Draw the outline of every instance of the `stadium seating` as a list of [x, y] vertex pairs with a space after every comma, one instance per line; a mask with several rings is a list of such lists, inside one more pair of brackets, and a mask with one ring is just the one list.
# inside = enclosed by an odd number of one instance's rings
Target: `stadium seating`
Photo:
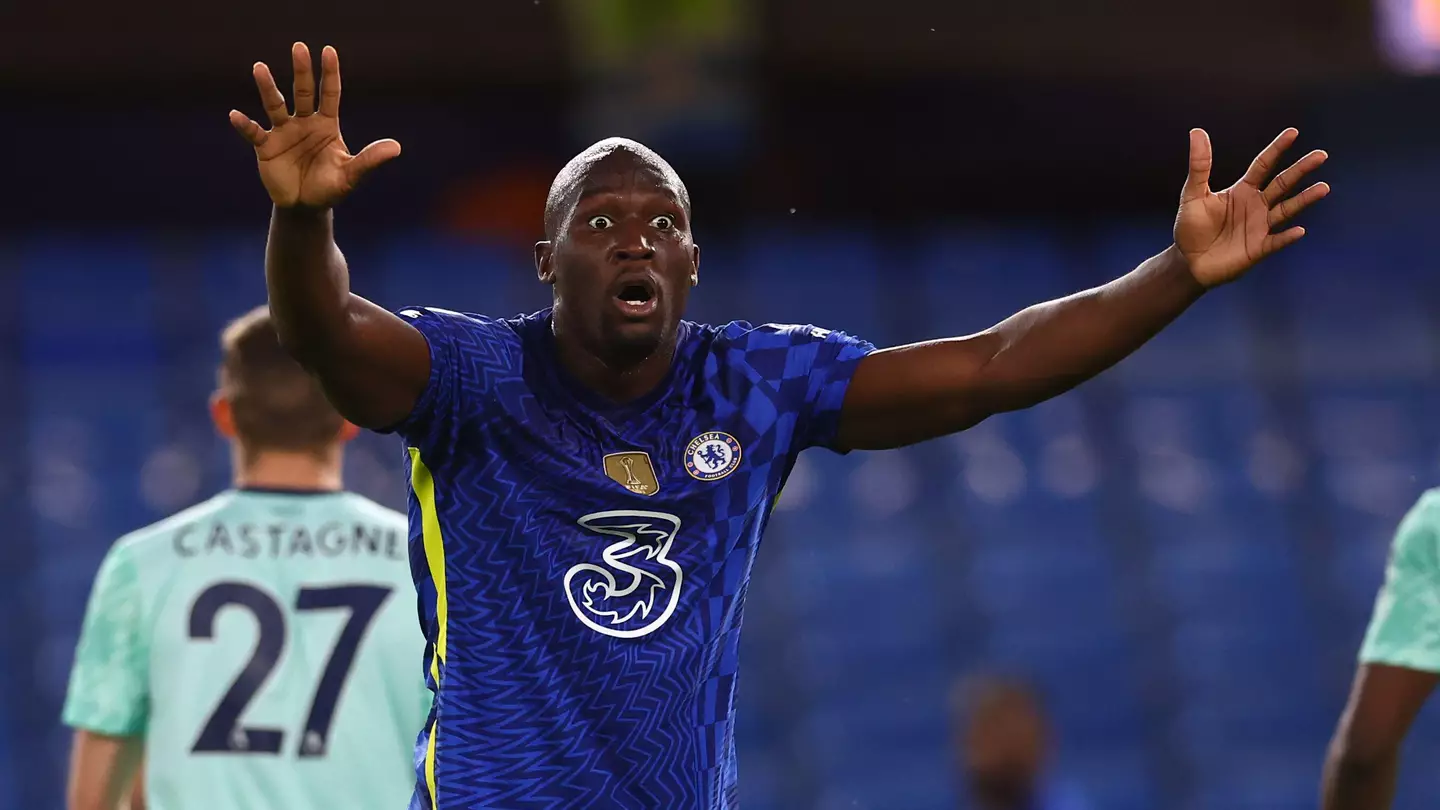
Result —
[[[1365, 233], [1349, 233], [1263, 271], [1269, 277], [1218, 292], [1106, 377], [1033, 410], [999, 416], [962, 435], [891, 454], [806, 454], [781, 498], [749, 596], [740, 731], [742, 790], [746, 808], [952, 808], [959, 798], [951, 768], [949, 698], [957, 677], [991, 668], [1028, 675], [1043, 692], [1059, 729], [1061, 771], [1107, 810], [1313, 808], [1318, 773], [1396, 520], [1437, 475], [1436, 299], [1415, 294], [1404, 255], [1374, 259]], [[224, 484], [225, 456], [204, 415], [221, 325], [263, 298], [261, 234], [166, 239], [34, 237], [17, 245], [20, 363], [0, 373], [23, 383], [21, 469], [0, 467], [0, 514], [25, 514], [31, 570], [4, 570], [0, 594], [41, 628], [0, 648], [0, 679], [25, 660], [44, 671], [46, 718], [55, 718], [89, 580], [112, 539]], [[979, 331], [1023, 306], [1117, 274], [1161, 247], [1165, 232], [1138, 225], [1079, 235], [1038, 230], [934, 229], [923, 240], [897, 240], [865, 230], [760, 229], [710, 239], [692, 313], [709, 320], [814, 322], [883, 343]], [[427, 304], [503, 316], [544, 306], [549, 292], [535, 283], [528, 250], [409, 234], [347, 243], [357, 291], [388, 305]], [[12, 773], [40, 774], [60, 785], [65, 736], [50, 726], [31, 728], [1, 705], [0, 803]], [[388, 438], [363, 437], [351, 455], [352, 482], [373, 498], [400, 502], [399, 450]], [[1432, 807], [1440, 797], [1440, 769], [1410, 767], [1403, 777], [1398, 807]], [[1411, 763], [1440, 757], [1440, 706], [1417, 724]], [[37, 751], [15, 740], [50, 740]]]

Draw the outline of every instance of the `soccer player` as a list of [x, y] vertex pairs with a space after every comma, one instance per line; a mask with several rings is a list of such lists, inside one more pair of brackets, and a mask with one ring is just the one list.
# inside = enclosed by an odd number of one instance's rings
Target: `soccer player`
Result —
[[1322, 788], [1324, 810], [1378, 810], [1392, 806], [1400, 749], [1412, 722], [1440, 680], [1440, 491], [1431, 491], [1422, 496], [1400, 524], [1395, 535], [1385, 577], [1359, 655], [1360, 662], [1347, 703], [1329, 749]]
[[114, 810], [127, 793], [144, 755], [144, 802], [149, 810], [272, 808], [397, 808], [413, 791], [413, 745], [432, 700], [418, 666], [424, 650], [409, 573], [404, 516], [341, 489], [341, 446], [357, 432], [330, 405], [313, 379], [285, 353], [263, 306], [235, 321], [223, 333], [219, 387], [210, 404], [216, 426], [232, 443], [234, 489], [120, 539], [105, 557], [90, 597], [64, 710], [64, 721], [76, 729], [68, 793], [70, 810]]
[[261, 179], [274, 204], [265, 266], [271, 306], [283, 342], [352, 423], [404, 437], [410, 468], [411, 532], [436, 702], [428, 724], [415, 801], [425, 808], [733, 808], [737, 802], [733, 725], [741, 618], [750, 569], [773, 503], [800, 451], [893, 448], [960, 431], [997, 412], [1027, 407], [1069, 389], [1124, 357], [1203, 295], [1303, 236], [1300, 227], [1279, 228], [1328, 191], [1323, 183], [1289, 195], [1326, 156], [1316, 151], [1264, 183], [1297, 132], [1283, 132], [1235, 186], [1215, 194], [1209, 189], [1210, 147], [1204, 132], [1192, 131], [1190, 169], [1174, 231], [1175, 244], [1111, 284], [1027, 309], [980, 334], [878, 351], [858, 338], [809, 326], [702, 325], [681, 320], [700, 268], [687, 189], [671, 167], [648, 148], [619, 138], [598, 143], [569, 162], [554, 180], [534, 256], [538, 279], [553, 288], [553, 308], [507, 321], [420, 306], [388, 311], [349, 292], [347, 265], [333, 238], [332, 209], [373, 169], [401, 152], [392, 139], [349, 153], [337, 125], [341, 85], [337, 52], [324, 48], [318, 90], [309, 51], [293, 46], [293, 114], [265, 64], [252, 67], [271, 129], [234, 110], [230, 122], [255, 149]]

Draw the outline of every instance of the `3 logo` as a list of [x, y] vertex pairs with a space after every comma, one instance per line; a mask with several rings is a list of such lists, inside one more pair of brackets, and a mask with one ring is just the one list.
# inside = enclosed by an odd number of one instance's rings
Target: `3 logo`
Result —
[[620, 539], [601, 551], [601, 564], [584, 563], [573, 566], [564, 577], [563, 586], [573, 612], [590, 629], [607, 636], [630, 639], [645, 636], [660, 628], [676, 610], [683, 581], [683, 570], [669, 555], [682, 521], [676, 516], [668, 513], [637, 510], [612, 510], [585, 515], [578, 520], [580, 527], [596, 534]]

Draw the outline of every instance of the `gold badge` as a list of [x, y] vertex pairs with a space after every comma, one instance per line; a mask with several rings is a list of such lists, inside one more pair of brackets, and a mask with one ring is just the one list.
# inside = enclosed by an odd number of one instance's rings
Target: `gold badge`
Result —
[[603, 459], [605, 474], [632, 492], [650, 497], [658, 492], [659, 484], [648, 454], [644, 452], [635, 451], [606, 455]]

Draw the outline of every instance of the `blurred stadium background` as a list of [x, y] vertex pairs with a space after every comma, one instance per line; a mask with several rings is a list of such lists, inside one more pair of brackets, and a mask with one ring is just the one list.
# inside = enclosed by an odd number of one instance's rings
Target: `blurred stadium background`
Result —
[[[1440, 261], [1434, 190], [1440, 178], [1440, 83], [1440, 5], [1431, 0], [1261, 0], [962, 3], [856, 0], [513, 0], [400, 8], [376, 2], [224, 10], [163, 0], [117, 6], [81, 2], [0, 9], [5, 209], [0, 232], [0, 526], [0, 807], [60, 808], [68, 737], [57, 716], [89, 581], [110, 541], [226, 485], [227, 454], [206, 420], [219, 327], [261, 299], [266, 203], [249, 151], [224, 123], [230, 107], [259, 113], [247, 66], [266, 59], [286, 84], [288, 43], [336, 44], [345, 68], [344, 129], [352, 146], [396, 136], [406, 151], [340, 210], [338, 227], [360, 293], [391, 306], [422, 303], [503, 316], [546, 304], [528, 260], [549, 175], [574, 151], [602, 135], [628, 134], [656, 145], [691, 183], [704, 259], [693, 318], [812, 322], [887, 343], [977, 331], [1023, 305], [1107, 279], [1163, 248], [1184, 168], [1186, 129], [1207, 126], [1217, 146], [1216, 181], [1228, 184], [1283, 125], [1301, 127], [1301, 148], [1328, 148], [1334, 196], [1306, 221], [1311, 237], [1240, 284], [1217, 292], [1117, 371], [1041, 408], [992, 420], [956, 438], [889, 454], [807, 455], [783, 497], [750, 597], [740, 719], [745, 808], [928, 810], [959, 806], [946, 706], [956, 677], [996, 668], [1032, 677], [1047, 697], [1061, 736], [1061, 767], [1103, 810], [1312, 808], [1323, 750], [1340, 708], [1395, 521], [1422, 490], [1440, 480]], [[1440, 798], [1440, 716], [1430, 711], [1414, 733], [1398, 806], [1432, 808]], [[399, 446], [366, 435], [349, 456], [350, 484], [386, 504], [403, 498]]]

